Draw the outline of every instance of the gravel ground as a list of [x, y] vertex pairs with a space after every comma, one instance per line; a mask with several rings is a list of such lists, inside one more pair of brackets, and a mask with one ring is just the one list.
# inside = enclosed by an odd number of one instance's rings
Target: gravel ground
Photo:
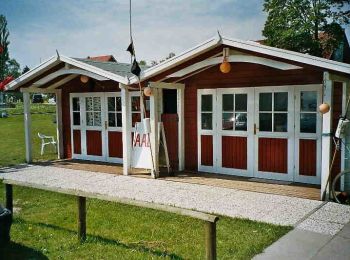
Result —
[[350, 219], [350, 207], [331, 203], [324, 204], [320, 201], [291, 197], [232, 189], [177, 182], [123, 176], [46, 166], [23, 166], [16, 168], [6, 168], [0, 169], [0, 178], [27, 182], [49, 186], [90, 192], [118, 197], [169, 205], [232, 217], [246, 218], [274, 224], [287, 225], [293, 225], [297, 228], [327, 234], [336, 234]]

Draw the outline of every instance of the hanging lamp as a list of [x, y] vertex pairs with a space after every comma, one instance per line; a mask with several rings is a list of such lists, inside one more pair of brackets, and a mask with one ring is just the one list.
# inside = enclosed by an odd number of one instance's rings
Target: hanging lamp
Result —
[[231, 66], [229, 60], [228, 62], [229, 52], [229, 48], [224, 48], [223, 51], [223, 61], [220, 65], [220, 71], [225, 74], [229, 73], [231, 70]]

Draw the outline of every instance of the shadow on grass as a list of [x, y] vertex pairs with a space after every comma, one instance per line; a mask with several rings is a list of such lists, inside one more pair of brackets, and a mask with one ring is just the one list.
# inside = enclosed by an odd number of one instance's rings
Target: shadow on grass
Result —
[[0, 249], [0, 259], [35, 259], [40, 260], [49, 259], [39, 251], [36, 250], [22, 245], [14, 242], [11, 242], [6, 245], [1, 246]]
[[[90, 243], [92, 244], [97, 243], [117, 246], [125, 249], [136, 250], [140, 252], [143, 252], [151, 254], [155, 256], [164, 257], [168, 257], [175, 260], [180, 260], [185, 259], [173, 253], [170, 253], [166, 251], [162, 251], [158, 249], [151, 248], [141, 244], [147, 241], [140, 241], [140, 243], [134, 243], [130, 244], [124, 243], [118, 240], [110, 239], [95, 235], [87, 235], [87, 240], [83, 243]], [[67, 232], [73, 235], [77, 235], [77, 232], [61, 227], [55, 225], [38, 222], [29, 222], [25, 220], [21, 219], [20, 222], [40, 227], [53, 229], [54, 230], [58, 230], [62, 231]], [[78, 237], [77, 240], [78, 242]]]

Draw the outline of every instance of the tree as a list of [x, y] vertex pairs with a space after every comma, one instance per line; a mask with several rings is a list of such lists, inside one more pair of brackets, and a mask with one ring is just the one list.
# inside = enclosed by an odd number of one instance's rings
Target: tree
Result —
[[321, 56], [323, 52], [333, 50], [338, 47], [339, 43], [342, 39], [344, 32], [340, 25], [347, 25], [350, 21], [350, 12], [348, 8], [350, 0], [265, 0], [264, 9], [268, 14], [267, 20], [262, 35], [266, 37], [266, 44], [271, 46], [314, 55]]
[[2, 52], [1, 50], [0, 54], [0, 82], [2, 82], [5, 78], [7, 76], [6, 73], [6, 66], [9, 59], [9, 54], [8, 50], [9, 40], [8, 41], [9, 32], [7, 28], [7, 22], [5, 16], [1, 15], [0, 16], [0, 44]]
[[140, 60], [139, 63], [140, 66], [147, 66], [147, 62], [144, 60]]

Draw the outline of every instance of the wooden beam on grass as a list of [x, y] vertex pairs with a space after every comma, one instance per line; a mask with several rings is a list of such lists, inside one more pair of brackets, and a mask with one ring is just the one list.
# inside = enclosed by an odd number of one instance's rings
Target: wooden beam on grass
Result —
[[84, 242], [86, 239], [86, 197], [79, 196], [77, 197], [78, 211], [78, 239], [80, 242]]

